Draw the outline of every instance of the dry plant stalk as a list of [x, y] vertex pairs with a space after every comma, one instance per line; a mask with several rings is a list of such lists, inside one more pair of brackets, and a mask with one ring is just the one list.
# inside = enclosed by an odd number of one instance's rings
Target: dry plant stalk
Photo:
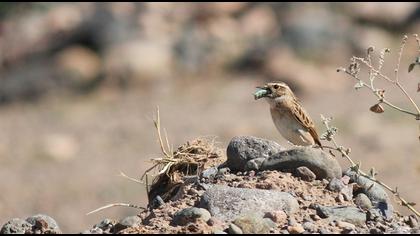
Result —
[[[192, 175], [198, 176], [205, 167], [206, 164], [211, 163], [211, 159], [220, 157], [221, 155], [215, 151], [214, 144], [214, 138], [210, 140], [203, 138], [198, 138], [183, 145], [174, 151], [170, 144], [166, 131], [164, 136], [162, 136], [160, 119], [159, 108], [157, 108], [157, 114], [154, 123], [157, 133], [160, 147], [163, 157], [151, 159], [154, 164], [142, 174], [141, 180], [146, 179], [146, 189], [148, 194], [149, 204], [157, 195], [161, 196], [164, 201], [169, 200], [179, 189], [184, 183], [184, 177]], [[153, 176], [152, 183], [149, 185], [148, 177], [150, 172], [157, 170], [158, 174]]]
[[[331, 148], [338, 152], [350, 163], [351, 167], [349, 167], [359, 175], [369, 179], [380, 185], [392, 193], [396, 197], [400, 200], [400, 205], [407, 207], [411, 211], [418, 217], [420, 217], [420, 213], [413, 207], [416, 204], [411, 202], [406, 201], [403, 197], [401, 197], [398, 191], [398, 188], [393, 189], [386, 184], [381, 181], [375, 178], [376, 173], [373, 168], [369, 172], [369, 174], [367, 174], [361, 170], [361, 164], [360, 162], [356, 164], [351, 158], [349, 154], [350, 154], [351, 150], [340, 145], [337, 142], [334, 138], [337, 132], [337, 128], [329, 125], [332, 119], [331, 117], [327, 118], [322, 115], [321, 114], [321, 118], [326, 128], [327, 129], [325, 133], [321, 135], [320, 139], [326, 140], [332, 142], [335, 147]], [[334, 155], [330, 150], [330, 152], [334, 157]]]
[[[413, 116], [416, 120], [420, 121], [420, 108], [401, 83], [399, 75], [401, 60], [408, 38], [407, 34], [403, 36], [398, 55], [398, 60], [394, 72], [394, 77], [392, 78], [382, 73], [382, 70], [384, 62], [385, 54], [390, 53], [390, 49], [386, 48], [380, 52], [377, 68], [372, 64], [372, 54], [374, 50], [373, 46], [367, 49], [367, 54], [365, 58], [353, 56], [350, 64], [347, 69], [345, 68], [338, 68], [337, 72], [344, 72], [352, 78], [356, 80], [357, 82], [354, 87], [357, 90], [364, 87], [370, 90], [378, 99], [377, 103], [370, 108], [371, 111], [377, 113], [381, 113], [385, 111], [381, 104], [384, 104], [398, 111], [408, 115]], [[374, 82], [378, 78], [390, 83], [400, 90], [404, 97], [406, 97], [409, 103], [413, 108], [413, 110], [408, 110], [396, 105], [385, 98], [385, 90], [376, 87]], [[364, 80], [359, 77], [359, 73], [361, 69], [361, 64], [367, 67], [369, 71], [368, 79]], [[415, 61], [409, 65], [408, 70], [410, 73], [416, 65], [420, 65], [420, 56]], [[419, 56], [420, 54], [420, 40], [417, 34], [414, 34], [419, 50]], [[420, 123], [419, 125], [419, 141], [420, 139]], [[420, 90], [420, 82], [417, 91], [418, 93]]]

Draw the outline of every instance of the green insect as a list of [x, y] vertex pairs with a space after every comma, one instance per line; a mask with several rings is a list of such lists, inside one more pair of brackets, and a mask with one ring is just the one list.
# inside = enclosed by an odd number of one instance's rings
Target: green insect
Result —
[[258, 88], [258, 89], [254, 94], [254, 96], [255, 100], [259, 99], [265, 96], [270, 92], [266, 91], [268, 90], [263, 88]]

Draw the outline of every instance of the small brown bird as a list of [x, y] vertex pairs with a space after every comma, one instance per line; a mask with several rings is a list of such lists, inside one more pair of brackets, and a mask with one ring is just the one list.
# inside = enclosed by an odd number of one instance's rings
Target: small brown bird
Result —
[[273, 83], [268, 83], [262, 87], [257, 87], [258, 89], [254, 94], [255, 100], [265, 97], [270, 105], [270, 110], [273, 121], [276, 127], [283, 137], [295, 145], [307, 146], [311, 146], [315, 144], [319, 145], [322, 149], [322, 145], [320, 141], [313, 122], [296, 97], [288, 85], [282, 82], [271, 82]]

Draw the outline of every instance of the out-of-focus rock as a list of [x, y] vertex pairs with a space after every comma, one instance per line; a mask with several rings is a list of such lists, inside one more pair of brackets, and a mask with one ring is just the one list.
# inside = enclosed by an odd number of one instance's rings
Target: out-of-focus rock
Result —
[[[316, 64], [310, 63], [300, 58], [288, 47], [272, 47], [266, 54], [262, 68], [265, 75], [272, 80], [279, 80], [288, 83], [297, 94], [301, 93], [308, 94], [314, 93], [314, 91], [335, 91], [345, 86], [345, 84], [336, 79], [337, 75], [336, 70], [337, 66], [335, 62], [335, 67], [323, 65], [324, 66], [317, 66]], [[342, 51], [343, 61], [347, 61], [351, 54], [350, 52]], [[335, 61], [339, 61], [339, 59], [335, 59]], [[332, 55], [331, 58], [335, 58]]]
[[383, 23], [388, 24], [400, 24], [404, 22], [417, 8], [418, 4], [414, 2], [409, 3], [407, 2], [388, 2], [384, 3], [374, 2], [355, 2], [353, 3], [344, 3], [343, 9], [352, 16], [366, 21]]
[[250, 37], [255, 37], [262, 41], [267, 40], [278, 35], [280, 31], [280, 25], [277, 23], [275, 14], [272, 8], [265, 6], [257, 6], [252, 8], [243, 15], [240, 20], [241, 25], [241, 29], [244, 35]]
[[307, 3], [305, 4], [291, 4], [288, 9], [281, 18], [282, 22], [282, 37], [286, 43], [290, 45], [298, 54], [304, 58], [327, 61], [332, 60], [342, 59], [346, 58], [349, 53], [347, 45], [351, 30], [351, 20], [344, 15], [327, 9], [327, 4], [313, 4]]
[[56, 55], [55, 60], [58, 69], [60, 74], [63, 78], [73, 80], [71, 81], [77, 85], [82, 85], [88, 83], [97, 78], [101, 70], [102, 63], [100, 57], [92, 50], [85, 47], [79, 46], [72, 46], [61, 51]]
[[170, 46], [167, 43], [150, 40], [133, 40], [128, 42], [119, 43], [110, 47], [106, 52], [104, 57], [105, 65], [105, 71], [109, 79], [118, 81], [122, 80], [131, 81], [129, 80], [139, 81], [143, 81], [165, 79], [169, 78], [172, 67], [172, 54]]
[[79, 150], [79, 145], [75, 138], [69, 135], [63, 134], [51, 134], [45, 137], [44, 146], [44, 151], [47, 156], [57, 161], [66, 161], [76, 157], [76, 155]]

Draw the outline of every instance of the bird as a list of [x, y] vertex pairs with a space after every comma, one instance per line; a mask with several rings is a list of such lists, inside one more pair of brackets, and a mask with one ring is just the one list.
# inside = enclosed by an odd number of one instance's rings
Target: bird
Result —
[[274, 125], [283, 137], [294, 145], [303, 146], [312, 146], [317, 145], [322, 149], [323, 149], [313, 121], [312, 120], [290, 88], [285, 82], [270, 82], [261, 87], [257, 87], [258, 90], [253, 94], [256, 101], [261, 98], [265, 98], [269, 102], [271, 115]]

